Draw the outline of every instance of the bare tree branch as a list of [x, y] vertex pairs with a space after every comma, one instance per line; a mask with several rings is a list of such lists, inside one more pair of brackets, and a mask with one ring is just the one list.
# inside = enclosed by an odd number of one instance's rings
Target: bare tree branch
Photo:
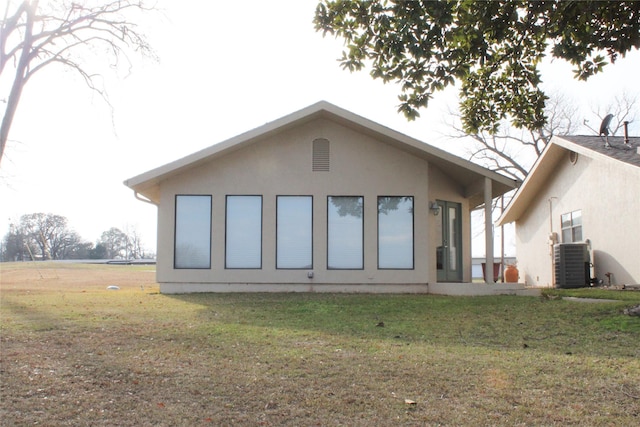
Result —
[[[525, 131], [511, 128], [506, 122], [500, 125], [501, 133], [491, 134], [484, 132], [469, 135], [464, 132], [460, 123], [460, 114], [454, 111], [448, 112], [453, 119], [449, 124], [454, 133], [448, 137], [458, 139], [470, 139], [469, 159], [495, 171], [500, 172], [512, 178], [523, 180], [527, 175], [529, 170], [533, 163], [542, 153], [544, 149], [554, 135], [562, 135], [575, 134], [579, 125], [579, 106], [565, 95], [558, 93], [552, 93], [546, 107], [545, 112], [548, 119], [547, 124], [543, 129]], [[615, 119], [611, 126], [611, 130], [614, 135], [623, 125], [623, 121], [633, 122], [637, 120], [638, 108], [638, 94], [626, 92], [615, 97], [611, 104], [607, 105], [603, 110], [599, 108], [593, 112], [602, 119], [608, 113], [614, 114]]]
[[[103, 3], [99, 2], [88, 5], [66, 0], [60, 2], [47, 2], [46, 6], [40, 8], [38, 0], [24, 0], [20, 2], [10, 0], [7, 4], [2, 22], [0, 22], [0, 77], [5, 71], [6, 65], [13, 61], [15, 71], [0, 128], [0, 163], [3, 156], [10, 128], [24, 87], [32, 76], [53, 64], [60, 64], [79, 73], [88, 87], [98, 93], [110, 105], [104, 89], [97, 85], [95, 80], [101, 73], [91, 72], [83, 60], [86, 54], [94, 53], [100, 58], [107, 58], [112, 61], [109, 67], [118, 68], [124, 58], [130, 71], [131, 65], [127, 52], [134, 52], [156, 59], [156, 55], [132, 19], [135, 13], [156, 10], [153, 6], [148, 8], [142, 0], [111, 0]], [[106, 56], [98, 52], [100, 48], [104, 49]]]

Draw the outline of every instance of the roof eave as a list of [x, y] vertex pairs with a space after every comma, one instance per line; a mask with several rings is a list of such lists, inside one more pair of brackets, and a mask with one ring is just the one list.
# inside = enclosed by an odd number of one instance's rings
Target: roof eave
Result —
[[553, 137], [536, 161], [513, 198], [495, 223], [498, 226], [517, 221], [524, 212], [526, 208], [539, 191], [541, 187], [552, 172], [566, 150], [567, 149], [555, 143], [558, 137]]
[[[323, 117], [352, 128], [418, 156], [422, 157], [435, 164], [444, 165], [443, 169], [447, 171], [462, 182], [465, 188], [465, 195], [471, 199], [476, 193], [472, 192], [475, 182], [481, 178], [489, 178], [494, 182], [493, 197], [497, 197], [517, 187], [520, 182], [489, 170], [476, 164], [372, 121], [324, 101], [315, 104], [239, 135], [124, 181], [125, 185], [156, 203], [159, 196], [159, 185], [162, 181], [183, 171], [231, 152], [240, 149], [246, 145], [315, 119]], [[483, 203], [475, 201], [472, 207]]]
[[540, 186], [547, 180], [564, 153], [571, 151], [584, 156], [601, 161], [610, 162], [615, 162], [616, 167], [626, 168], [630, 170], [637, 170], [637, 165], [633, 165], [584, 146], [561, 136], [554, 136], [536, 161], [534, 165], [511, 201], [496, 223], [497, 226], [512, 222], [517, 221], [528, 206], [533, 198], [540, 190]]
[[246, 144], [256, 140], [266, 138], [275, 133], [281, 132], [291, 127], [314, 119], [328, 103], [322, 101], [306, 108], [231, 138], [215, 144], [179, 159], [153, 169], [124, 181], [124, 185], [143, 195], [151, 200], [155, 201], [155, 197], [148, 193], [162, 181], [185, 170], [214, 159], [220, 156], [239, 149]]

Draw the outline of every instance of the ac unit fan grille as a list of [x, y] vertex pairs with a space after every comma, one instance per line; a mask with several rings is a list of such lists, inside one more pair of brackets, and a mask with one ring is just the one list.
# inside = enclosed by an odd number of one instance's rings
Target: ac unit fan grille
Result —
[[556, 244], [554, 248], [555, 274], [555, 281], [556, 287], [563, 288], [575, 288], [588, 286], [589, 280], [589, 258], [587, 244]]

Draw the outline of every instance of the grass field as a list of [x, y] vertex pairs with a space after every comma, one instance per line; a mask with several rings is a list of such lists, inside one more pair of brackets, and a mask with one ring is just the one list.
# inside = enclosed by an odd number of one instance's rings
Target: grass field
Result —
[[[28, 263], [0, 265], [1, 360], [0, 365], [0, 425], [93, 426], [386, 426], [533, 425], [628, 426], [640, 424], [640, 318], [623, 315], [621, 310], [640, 303], [640, 292], [585, 290], [551, 293], [616, 299], [620, 302], [584, 303], [553, 298], [501, 296], [489, 297], [451, 297], [420, 295], [250, 294], [159, 295], [153, 267]], [[121, 290], [106, 290], [108, 285], [118, 285]]]

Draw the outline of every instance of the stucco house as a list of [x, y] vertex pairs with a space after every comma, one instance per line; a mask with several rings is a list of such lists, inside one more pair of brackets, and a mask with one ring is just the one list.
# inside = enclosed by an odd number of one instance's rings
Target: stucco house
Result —
[[[517, 183], [508, 178], [323, 101], [225, 141], [125, 181], [140, 199], [158, 205], [157, 280], [163, 293], [256, 291], [365, 292], [447, 292], [447, 284], [471, 285], [471, 250], [470, 211], [517, 187]], [[487, 253], [493, 254], [492, 236], [489, 232], [486, 239]]]
[[587, 136], [554, 136], [499, 219], [497, 225], [515, 221], [516, 237], [516, 250], [521, 281], [531, 286], [580, 287], [590, 285], [589, 278], [601, 280], [607, 285], [640, 284], [640, 150], [640, 138], [611, 137]]

